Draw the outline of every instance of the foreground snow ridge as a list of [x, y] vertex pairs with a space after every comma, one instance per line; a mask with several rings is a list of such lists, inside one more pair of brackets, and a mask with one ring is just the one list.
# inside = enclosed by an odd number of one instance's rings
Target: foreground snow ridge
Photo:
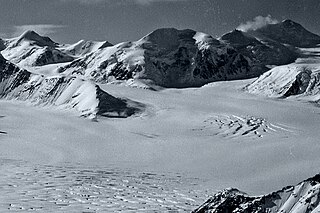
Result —
[[302, 182], [295, 186], [289, 186], [275, 192], [266, 195], [254, 197], [232, 188], [224, 190], [216, 194], [205, 203], [192, 213], [216, 213], [220, 212], [237, 213], [243, 213], [247, 212], [254, 213], [266, 212], [273, 213], [279, 212], [288, 213], [314, 213], [320, 211], [320, 174], [315, 176]]
[[45, 76], [31, 73], [31, 72], [21, 69], [7, 61], [0, 55], [0, 69], [3, 73], [0, 73], [0, 98], [13, 99], [30, 102], [34, 105], [49, 105], [60, 106], [64, 108], [74, 109], [76, 111], [82, 116], [94, 119], [98, 115], [109, 117], [128, 117], [141, 110], [143, 106], [128, 100], [114, 97], [110, 95], [93, 82], [76, 76]]

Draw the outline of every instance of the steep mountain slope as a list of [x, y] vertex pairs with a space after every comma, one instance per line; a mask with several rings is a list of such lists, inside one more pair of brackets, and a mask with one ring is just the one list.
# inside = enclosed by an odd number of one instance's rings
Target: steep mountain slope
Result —
[[138, 112], [142, 108], [136, 108], [134, 102], [127, 100], [116, 98], [101, 90], [98, 86], [91, 82], [83, 79], [71, 76], [56, 76], [46, 77], [42, 75], [33, 74], [25, 70], [19, 68], [6, 60], [0, 55], [0, 98], [14, 99], [31, 102], [36, 105], [53, 105], [64, 106], [68, 108], [72, 108], [79, 112], [82, 116], [94, 118], [98, 115], [118, 117], [126, 117]]
[[170, 28], [156, 30], [139, 40], [134, 42], [126, 42], [102, 49], [99, 49], [93, 53], [87, 55], [80, 59], [73, 62], [60, 70], [61, 72], [72, 73], [77, 73], [93, 79], [98, 82], [113, 82], [117, 81], [138, 80], [150, 85], [154, 84], [165, 87], [180, 87], [199, 86], [212, 81], [247, 78], [259, 75], [251, 70], [250, 60], [245, 57], [232, 48], [206, 34], [197, 32], [192, 30], [179, 30]]
[[5, 48], [2, 50], [2, 54], [5, 58], [13, 63], [17, 64], [22, 67], [42, 66], [44, 65], [58, 63], [69, 62], [75, 59], [71, 56], [66, 54], [57, 49], [58, 44], [54, 42], [48, 37], [44, 37], [39, 35], [33, 31], [27, 31], [20, 36], [16, 38], [5, 40], [4, 44]]
[[261, 69], [266, 65], [280, 65], [287, 64], [291, 63], [295, 61], [299, 55], [296, 49], [292, 46], [291, 48], [273, 40], [264, 38], [265, 39], [259, 39], [248, 33], [237, 30], [228, 33], [222, 36], [220, 39], [225, 42], [234, 47], [238, 51], [242, 54], [252, 59], [256, 67], [260, 67]]
[[310, 32], [304, 28], [304, 27], [297, 23], [291, 20], [288, 20], [288, 19], [276, 24], [269, 24], [261, 28], [251, 31], [247, 32], [255, 36], [262, 39], [267, 38], [271, 39], [280, 43], [288, 44], [296, 47], [307, 48], [314, 47], [318, 45], [320, 45], [320, 36]]
[[237, 213], [260, 213], [264, 212], [273, 213], [278, 213], [282, 212], [291, 213], [315, 213], [320, 211], [320, 174], [313, 177], [302, 182], [295, 186], [289, 186], [275, 192], [263, 196], [253, 197], [245, 194], [236, 189], [228, 189], [218, 193], [211, 198], [205, 203], [193, 212], [196, 213], [216, 213], [220, 212]]

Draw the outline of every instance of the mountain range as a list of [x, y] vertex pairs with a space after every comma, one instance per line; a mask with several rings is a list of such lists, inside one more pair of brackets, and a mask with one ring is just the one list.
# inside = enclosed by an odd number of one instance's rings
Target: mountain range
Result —
[[[237, 30], [228, 33], [216, 39], [207, 34], [188, 29], [182, 30], [171, 28], [164, 28], [155, 30], [137, 41], [129, 42], [124, 42], [114, 45], [106, 41], [99, 42], [82, 40], [74, 44], [59, 44], [48, 37], [40, 35], [33, 31], [28, 31], [15, 38], [0, 40], [1, 54], [1, 59], [3, 66], [11, 65], [1, 71], [6, 75], [1, 78], [0, 87], [4, 88], [1, 93], [2, 97], [15, 97], [22, 100], [29, 100], [32, 92], [32, 102], [47, 103], [58, 97], [52, 90], [58, 90], [61, 95], [75, 79], [82, 79], [76, 82], [85, 82], [93, 85], [101, 83], [118, 83], [136, 87], [155, 89], [160, 87], [169, 88], [181, 88], [199, 86], [216, 81], [244, 79], [257, 77], [266, 72], [273, 66], [293, 63], [298, 57], [306, 57], [301, 47], [315, 47], [320, 44], [320, 37], [308, 31], [299, 24], [287, 19], [280, 23], [268, 25], [258, 29], [245, 32]], [[293, 89], [285, 95], [298, 93]], [[17, 86], [12, 86], [9, 82], [17, 82]], [[251, 85], [249, 91], [255, 93]], [[33, 101], [37, 95], [37, 101]], [[78, 84], [78, 88], [83, 83]], [[8, 87], [13, 87], [9, 91]], [[28, 96], [25, 91], [29, 91]], [[295, 85], [300, 82], [296, 81]]]
[[299, 24], [289, 20], [285, 20], [276, 24], [270, 24], [258, 29], [245, 32], [237, 30], [227, 33], [220, 38], [216, 39], [207, 34], [190, 30], [179, 30], [172, 28], [165, 28], [156, 30], [136, 41], [130, 42], [125, 42], [113, 45], [107, 41], [98, 42], [82, 40], [74, 44], [58, 44], [48, 37], [42, 36], [33, 31], [28, 31], [16, 38], [0, 40], [1, 53], [6, 60], [36, 75], [41, 75], [41, 78], [70, 78], [78, 77], [98, 83], [123, 83], [129, 85], [147, 88], [166, 87], [181, 88], [185, 87], [200, 86], [210, 82], [217, 81], [243, 79], [257, 77], [268, 70], [270, 66], [290, 64], [300, 57], [305, 57], [301, 47], [315, 47], [320, 44], [320, 37], [308, 31]]
[[[102, 89], [104, 84], [121, 84], [127, 86], [153, 90], [159, 90], [167, 88], [179, 88], [200, 87], [212, 82], [249, 79], [254, 78], [242, 91], [257, 95], [281, 99], [301, 100], [320, 104], [320, 36], [313, 34], [297, 23], [291, 20], [285, 20], [278, 23], [268, 24], [260, 28], [246, 31], [234, 30], [223, 35], [219, 38], [215, 38], [207, 34], [189, 29], [180, 30], [173, 28], [166, 28], [158, 29], [135, 41], [122, 42], [114, 45], [107, 41], [86, 41], [82, 40], [73, 44], [60, 44], [45, 36], [40, 35], [33, 31], [27, 31], [17, 38], [0, 39], [0, 98], [18, 100], [42, 106], [54, 106], [74, 111], [79, 115], [94, 120], [101, 116], [123, 118], [139, 114], [145, 110], [147, 104], [142, 103], [123, 97], [112, 95]], [[235, 189], [227, 189], [215, 195], [193, 212], [315, 212], [319, 210], [319, 175], [295, 185], [264, 196], [249, 196]], [[236, 122], [243, 122], [250, 126], [255, 125], [240, 118]], [[258, 135], [256, 127], [252, 127], [252, 132]], [[152, 138], [157, 136], [150, 135], [145, 136]], [[137, 135], [145, 135], [144, 133], [137, 133]], [[234, 125], [230, 123], [228, 127]]]

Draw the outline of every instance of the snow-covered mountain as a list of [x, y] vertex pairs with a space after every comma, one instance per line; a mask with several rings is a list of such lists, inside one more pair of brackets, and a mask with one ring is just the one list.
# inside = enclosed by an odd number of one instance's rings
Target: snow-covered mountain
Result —
[[303, 50], [305, 54], [310, 56], [305, 58], [300, 58], [294, 63], [286, 65], [276, 67], [265, 73], [253, 82], [245, 87], [245, 90], [253, 94], [262, 95], [270, 97], [281, 98], [289, 98], [287, 97], [303, 100], [314, 102], [319, 102], [320, 98], [320, 48], [308, 48]]
[[80, 75], [87, 79], [93, 80], [100, 83], [124, 83], [144, 87], [156, 86], [169, 87], [181, 87], [200, 86], [215, 81], [241, 79], [259, 76], [268, 70], [267, 65], [282, 65], [292, 63], [303, 54], [298, 47], [303, 46], [313, 46], [319, 44], [318, 36], [308, 31], [298, 24], [289, 20], [276, 24], [270, 24], [260, 29], [244, 32], [236, 30], [224, 35], [218, 40], [207, 34], [190, 30], [179, 30], [172, 28], [165, 28], [156, 30], [137, 41], [120, 43], [114, 46], [108, 42], [80, 41], [71, 45], [58, 44], [47, 37], [41, 36], [32, 31], [28, 31], [17, 38], [3, 40], [3, 48], [2, 53], [5, 58], [14, 63], [35, 73], [50, 73], [76, 76]]
[[70, 76], [64, 76], [60, 75], [47, 77], [39, 74], [33, 74], [26, 70], [22, 69], [7, 61], [0, 55], [0, 98], [15, 99], [29, 102], [35, 105], [55, 105], [74, 109], [80, 113], [80, 115], [87, 117], [94, 118], [98, 115], [118, 117], [127, 117], [137, 112], [142, 108], [136, 108], [134, 102], [127, 100], [114, 97], [103, 91], [95, 84], [87, 80], [78, 77]]
[[295, 186], [289, 186], [275, 192], [261, 196], [250, 196], [236, 189], [227, 189], [218, 193], [212, 197], [197, 209], [192, 212], [195, 213], [218, 213], [222, 212], [235, 213], [260, 213], [264, 212], [273, 213], [315, 213], [320, 211], [320, 174], [313, 177], [302, 182]]
[[233, 47], [242, 54], [252, 59], [255, 67], [262, 69], [266, 65], [283, 65], [293, 63], [298, 58], [303, 56], [303, 52], [300, 51], [300, 48], [306, 48], [317, 47], [320, 43], [320, 36], [308, 31], [301, 25], [291, 20], [285, 20], [279, 23], [268, 24], [260, 28], [244, 32], [239, 30], [235, 30], [224, 35], [220, 39]]
[[157, 29], [136, 42], [125, 42], [113, 46], [100, 49], [73, 62], [59, 71], [69, 73], [76, 73], [85, 76], [98, 82], [109, 82], [135, 80], [141, 81], [147, 84], [153, 84], [165, 87], [179, 87], [200, 86], [211, 81], [238, 79], [247, 78], [258, 75], [251, 68], [250, 63], [250, 59], [240, 54], [234, 49], [217, 40], [206, 34], [190, 30], [179, 30], [171, 28]]
[[20, 66], [25, 68], [37, 66], [41, 66], [51, 64], [66, 62], [70, 62], [75, 59], [71, 56], [64, 53], [57, 49], [58, 44], [53, 41], [48, 37], [40, 36], [36, 32], [32, 31], [27, 31], [20, 36], [12, 39], [8, 39], [4, 41], [4, 48], [1, 53], [8, 60]]
[[287, 19], [277, 24], [269, 24], [265, 26], [252, 31], [247, 32], [261, 39], [267, 38], [284, 44], [288, 44], [296, 47], [305, 48], [316, 47], [314, 46], [320, 45], [320, 36], [313, 33], [307, 30], [301, 25], [291, 20]]
[[299, 55], [298, 51], [293, 47], [291, 47], [267, 38], [260, 39], [246, 32], [244, 32], [237, 30], [228, 33], [222, 36], [220, 39], [225, 42], [234, 47], [238, 51], [242, 54], [252, 59], [255, 67], [262, 69], [267, 65], [280, 65], [287, 64], [291, 63], [295, 61]]

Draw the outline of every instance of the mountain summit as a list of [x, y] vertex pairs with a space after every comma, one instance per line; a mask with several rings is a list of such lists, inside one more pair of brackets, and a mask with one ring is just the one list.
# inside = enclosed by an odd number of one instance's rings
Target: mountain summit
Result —
[[28, 41], [33, 44], [43, 47], [47, 46], [50, 47], [56, 47], [57, 45], [57, 43], [56, 43], [48, 37], [45, 36], [41, 36], [34, 31], [30, 30], [25, 32], [20, 36], [18, 38], [14, 44], [15, 46], [19, 44], [23, 41]]
[[277, 24], [269, 24], [263, 27], [253, 31], [251, 31], [247, 32], [258, 37], [262, 39], [264, 38], [268, 38], [273, 40], [284, 44], [288, 44], [297, 47], [304, 48], [315, 47], [315, 46], [320, 44], [320, 36], [317, 35], [307, 30], [301, 25], [291, 20], [287, 19]]

